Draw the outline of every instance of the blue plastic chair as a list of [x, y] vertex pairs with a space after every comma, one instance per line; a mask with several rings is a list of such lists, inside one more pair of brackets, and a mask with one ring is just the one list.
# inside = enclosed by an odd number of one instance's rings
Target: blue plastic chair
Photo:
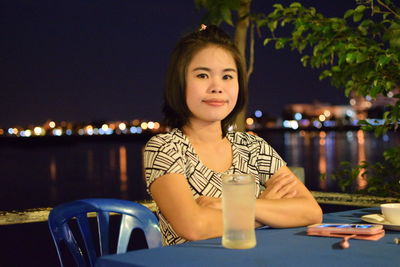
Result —
[[[157, 218], [149, 209], [142, 205], [131, 201], [115, 199], [94, 198], [92, 199], [84, 199], [62, 204], [51, 210], [48, 219], [49, 228], [56, 247], [61, 266], [64, 266], [61, 249], [63, 245], [67, 248], [77, 266], [94, 266], [97, 257], [104, 255], [111, 254], [109, 247], [109, 239], [110, 213], [122, 214], [121, 219], [116, 253], [123, 253], [127, 251], [130, 238], [133, 230], [137, 228], [141, 229], [145, 236], [147, 242], [148, 248], [153, 248], [162, 246], [161, 241], [161, 236]], [[91, 212], [96, 212], [99, 241], [99, 256], [96, 252], [96, 245], [92, 235], [87, 214]], [[75, 218], [84, 244], [84, 249], [80, 247], [75, 236], [68, 222]]]

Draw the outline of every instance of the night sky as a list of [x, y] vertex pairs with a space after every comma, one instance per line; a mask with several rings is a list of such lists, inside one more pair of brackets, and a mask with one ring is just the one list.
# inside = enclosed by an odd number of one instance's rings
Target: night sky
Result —
[[[178, 39], [183, 35], [198, 27], [201, 22], [202, 12], [196, 9], [193, 0], [146, 1], [122, 0], [0, 0], [0, 115], [0, 128], [18, 125], [42, 124], [49, 119], [57, 121], [89, 122], [95, 120], [131, 120], [137, 118], [152, 120], [160, 120], [164, 76], [170, 53]], [[348, 104], [342, 90], [331, 87], [328, 80], [322, 82], [318, 80], [318, 71], [302, 67], [298, 53], [287, 50], [275, 50], [272, 46], [262, 47], [262, 39], [258, 38], [256, 42], [255, 69], [250, 81], [250, 95], [249, 112], [259, 109], [273, 116], [280, 116], [284, 105], [294, 103], [328, 102], [332, 104]], [[315, 6], [317, 10], [326, 15], [340, 16], [348, 9], [354, 7], [354, 1], [350, 0], [322, 1], [316, 0], [301, 1], [306, 6]], [[271, 11], [271, 1], [253, 0], [253, 11], [266, 13]], [[291, 1], [280, 1], [286, 3]]]

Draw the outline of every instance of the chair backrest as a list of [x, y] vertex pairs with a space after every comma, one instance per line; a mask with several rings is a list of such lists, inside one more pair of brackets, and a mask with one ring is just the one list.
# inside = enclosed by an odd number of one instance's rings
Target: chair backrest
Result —
[[[127, 251], [132, 231], [137, 228], [142, 230], [147, 242], [148, 248], [153, 248], [161, 246], [161, 236], [157, 218], [150, 210], [141, 204], [125, 200], [98, 198], [91, 199], [86, 199], [78, 200], [60, 205], [51, 210], [48, 220], [49, 228], [56, 247], [61, 266], [63, 266], [62, 246], [66, 246], [73, 259], [77, 266], [94, 266], [97, 257], [111, 253], [109, 248], [110, 232], [110, 213], [122, 214], [119, 230], [116, 253], [122, 253]], [[88, 213], [95, 212], [97, 219], [98, 240], [99, 244], [97, 245], [94, 240], [91, 232], [94, 231], [90, 227], [88, 214]], [[69, 222], [75, 218], [83, 243], [83, 248], [79, 246], [74, 231], [72, 231]], [[96, 244], [100, 254], [96, 253]]]

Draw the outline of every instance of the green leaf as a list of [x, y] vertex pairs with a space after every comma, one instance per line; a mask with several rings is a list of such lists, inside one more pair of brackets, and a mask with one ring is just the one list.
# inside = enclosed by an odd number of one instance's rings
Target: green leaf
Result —
[[363, 13], [354, 13], [353, 17], [353, 21], [355, 22], [359, 22], [362, 18], [363, 17]]
[[346, 56], [346, 62], [350, 64], [353, 63], [356, 58], [356, 55], [353, 53], [348, 53]]
[[227, 7], [223, 7], [221, 10], [221, 15], [224, 21], [228, 24], [232, 26], [233, 26], [232, 18], [231, 17], [231, 10]]
[[331, 77], [332, 76], [332, 72], [329, 70], [324, 70], [319, 77], [319, 80], [321, 80], [327, 77]]
[[352, 9], [350, 9], [345, 12], [344, 17], [345, 19], [353, 15], [354, 14], [354, 10]]
[[381, 67], [382, 67], [390, 62], [390, 58], [385, 55], [383, 55], [379, 57], [378, 60], [378, 66]]
[[375, 80], [372, 87], [371, 86], [370, 95], [373, 99], [376, 99], [377, 95], [383, 92], [382, 89], [383, 88], [379, 85], [377, 80]]
[[362, 5], [358, 5], [354, 11], [353, 17], [353, 21], [356, 22], [360, 21], [362, 19], [364, 11], [366, 8], [366, 6]]
[[298, 2], [292, 2], [294, 3], [290, 4], [290, 7], [293, 8], [300, 8], [303, 6]]
[[304, 67], [306, 67], [309, 59], [311, 57], [307, 55], [306, 55], [302, 57], [301, 60], [302, 63]]
[[278, 23], [278, 21], [276, 20], [274, 21], [272, 21], [268, 23], [268, 26], [271, 32], [274, 32], [276, 30]]
[[264, 47], [265, 46], [273, 39], [269, 38], [266, 38], [263, 43]]
[[363, 53], [357, 53], [356, 56], [356, 63], [358, 64], [366, 61], [368, 58], [367, 54]]
[[361, 13], [365, 11], [364, 10], [366, 9], [366, 6], [362, 5], [358, 5], [354, 11], [357, 12]]
[[275, 9], [282, 10], [284, 9], [282, 5], [283, 4], [273, 4], [273, 6]]
[[388, 81], [385, 83], [385, 87], [386, 91], [392, 91], [390, 90], [394, 89], [395, 85], [392, 81]]
[[284, 48], [285, 44], [285, 40], [281, 39], [278, 39], [275, 44], [275, 49], [280, 49]]

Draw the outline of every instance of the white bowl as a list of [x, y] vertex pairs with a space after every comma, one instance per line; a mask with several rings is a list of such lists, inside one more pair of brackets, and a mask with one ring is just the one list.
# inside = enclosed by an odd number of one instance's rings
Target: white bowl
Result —
[[391, 222], [389, 223], [400, 225], [400, 203], [386, 203], [380, 205], [381, 211], [384, 216], [386, 221]]

